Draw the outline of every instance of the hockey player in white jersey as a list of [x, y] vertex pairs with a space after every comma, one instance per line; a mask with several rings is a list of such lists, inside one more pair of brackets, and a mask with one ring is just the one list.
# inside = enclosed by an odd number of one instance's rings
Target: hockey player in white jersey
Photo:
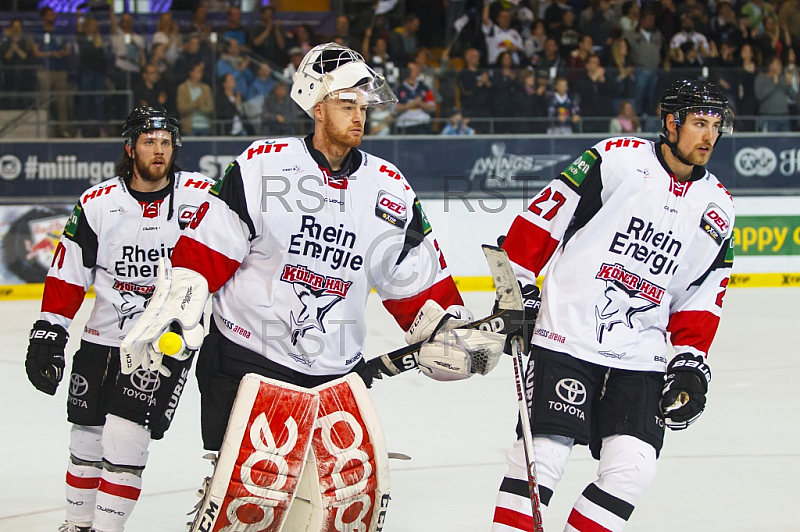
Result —
[[70, 532], [82, 531], [121, 532], [139, 497], [151, 439], [161, 439], [173, 419], [192, 360], [185, 355], [167, 360], [161, 372], [142, 369], [127, 375], [120, 374], [118, 348], [122, 339], [141, 315], [155, 288], [158, 259], [170, 255], [181, 231], [203, 201], [213, 181], [200, 174], [181, 171], [175, 163], [177, 148], [181, 143], [177, 120], [167, 115], [163, 108], [139, 107], [129, 115], [123, 127], [124, 152], [116, 168], [118, 176], [84, 191], [65, 227], [45, 282], [40, 318], [32, 328], [25, 366], [30, 381], [41, 391], [53, 396], [64, 372], [67, 331], [89, 288], [94, 286], [96, 300], [90, 317], [83, 330], [80, 347], [73, 357], [67, 411], [71, 423], [70, 454], [66, 475], [67, 521], [59, 530]]
[[[640, 496], [653, 480], [666, 428], [683, 430], [703, 413], [711, 374], [706, 356], [717, 329], [733, 260], [732, 233], [734, 210], [732, 198], [717, 178], [704, 168], [722, 134], [733, 131], [727, 100], [713, 84], [692, 80], [673, 82], [662, 99], [662, 137], [659, 143], [631, 137], [605, 139], [582, 154], [533, 199], [526, 212], [515, 219], [503, 244], [522, 284], [532, 284], [546, 265], [541, 307], [533, 334], [527, 380], [533, 438], [533, 452], [542, 510], [547, 507], [575, 444], [588, 445], [598, 464], [598, 478], [585, 488], [569, 515], [564, 531], [622, 531]], [[493, 532], [534, 531], [522, 441], [518, 441], [508, 453], [509, 470], [502, 482], [495, 510]]]
[[449, 329], [470, 319], [422, 207], [402, 173], [392, 163], [359, 150], [368, 107], [392, 105], [397, 101], [389, 86], [353, 50], [331, 43], [315, 47], [305, 56], [294, 78], [291, 97], [315, 121], [315, 132], [303, 139], [285, 138], [255, 141], [229, 167], [199, 209], [172, 255], [172, 282], [156, 296], [162, 305], [151, 304], [137, 329], [132, 330], [121, 349], [123, 372], [144, 364], [157, 368], [163, 357], [149, 347], [171, 322], [194, 328], [208, 294], [213, 294], [213, 318], [198, 359], [197, 374], [201, 397], [204, 448], [221, 452], [192, 530], [318, 530], [381, 530], [389, 490], [387, 457], [380, 426], [366, 390], [373, 380], [363, 356], [366, 332], [365, 305], [373, 288], [412, 342], [430, 338], [418, 355], [425, 374], [442, 380], [470, 376], [473, 352], [489, 356], [488, 372], [501, 355], [504, 336], [477, 331], [451, 333]]

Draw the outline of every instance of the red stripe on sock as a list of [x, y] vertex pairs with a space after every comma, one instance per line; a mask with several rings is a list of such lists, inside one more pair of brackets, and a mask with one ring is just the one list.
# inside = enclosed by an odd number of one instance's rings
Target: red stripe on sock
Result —
[[500, 507], [496, 507], [493, 522], [498, 524], [502, 524], [514, 528], [528, 532], [532, 532], [534, 530], [533, 525], [533, 520], [531, 516], [505, 508]]
[[101, 479], [99, 489], [99, 491], [112, 495], [136, 501], [139, 497], [141, 489], [112, 483], [105, 480], [106, 479]]
[[611, 531], [583, 515], [573, 508], [568, 519], [568, 524], [577, 530], [584, 532], [611, 532]]
[[78, 477], [67, 472], [66, 479], [66, 484], [72, 488], [81, 489], [95, 489], [99, 486], [101, 481], [100, 477]]

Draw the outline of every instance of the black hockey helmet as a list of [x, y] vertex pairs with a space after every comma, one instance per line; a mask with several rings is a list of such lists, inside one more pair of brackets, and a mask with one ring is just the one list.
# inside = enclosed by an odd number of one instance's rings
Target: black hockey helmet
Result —
[[177, 147], [182, 145], [178, 120], [168, 115], [166, 110], [162, 107], [144, 106], [140, 106], [133, 110], [128, 116], [123, 126], [121, 136], [124, 138], [127, 145], [135, 145], [136, 141], [141, 133], [154, 130], [167, 130], [172, 136], [173, 146]]
[[733, 120], [727, 99], [715, 84], [708, 82], [691, 79], [682, 79], [672, 83], [666, 91], [661, 101], [661, 109], [662, 131], [663, 136], [668, 139], [667, 116], [672, 114], [678, 128], [684, 124], [688, 114], [699, 114], [719, 118], [722, 122], [719, 130], [720, 136], [724, 133], [733, 133]]

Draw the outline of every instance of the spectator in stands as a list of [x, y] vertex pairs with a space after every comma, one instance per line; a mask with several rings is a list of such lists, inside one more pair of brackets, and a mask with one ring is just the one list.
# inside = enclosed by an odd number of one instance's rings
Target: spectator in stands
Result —
[[630, 31], [622, 35], [628, 44], [630, 62], [634, 69], [635, 95], [634, 104], [637, 114], [647, 114], [655, 105], [655, 101], [657, 77], [657, 71], [662, 61], [661, 57], [664, 49], [664, 39], [660, 31], [655, 24], [655, 12], [647, 8], [641, 15], [639, 28], [634, 31]]
[[764, 29], [763, 20], [768, 17], [775, 16], [775, 11], [771, 4], [770, 4], [764, 0], [750, 0], [743, 5], [741, 9], [741, 14], [749, 18], [751, 27], [757, 31], [757, 36], [763, 34]]
[[530, 35], [524, 40], [524, 53], [529, 58], [533, 58], [540, 54], [543, 49], [545, 41], [547, 37], [544, 21], [538, 20], [532, 24]]
[[[198, 63], [202, 63], [212, 65], [212, 60], [213, 54], [209, 46], [204, 46], [198, 34], [189, 34], [184, 36], [183, 50], [176, 61], [174, 71], [174, 83], [179, 85], [188, 79], [190, 69]], [[203, 82], [210, 86], [212, 82], [212, 72], [204, 70], [204, 75]]]
[[142, 71], [141, 78], [134, 92], [134, 107], [162, 107], [169, 110], [174, 107], [174, 103], [170, 101], [168, 89], [162, 82], [160, 78], [160, 74], [156, 65], [152, 64], [146, 64]]
[[744, 37], [738, 23], [734, 9], [729, 0], [725, 0], [718, 2], [716, 15], [711, 21], [711, 33], [713, 40], [719, 43], [727, 42], [731, 44], [736, 48], [740, 47], [744, 41]]
[[722, 41], [719, 45], [719, 53], [714, 62], [710, 66], [710, 79], [723, 93], [729, 101], [729, 106], [734, 113], [738, 115], [737, 100], [739, 93], [739, 76], [735, 45], [729, 41]]
[[[705, 35], [695, 30], [695, 23], [693, 18], [690, 13], [684, 13], [681, 17], [681, 30], [672, 37], [669, 44], [669, 48], [680, 48], [685, 43], [689, 42], [693, 45], [692, 49], [697, 50], [699, 60], [702, 64], [702, 60], [710, 54], [710, 50], [708, 41]], [[685, 56], [688, 49], [683, 50]], [[685, 57], [684, 62], [690, 59]]]
[[482, 26], [482, 31], [484, 35], [488, 55], [487, 59], [490, 66], [496, 66], [500, 54], [504, 52], [510, 52], [514, 66], [519, 66], [523, 64], [524, 54], [524, 42], [517, 30], [511, 27], [512, 18], [510, 9], [499, 9], [495, 22], [489, 17], [489, 3], [485, 2], [483, 7]]
[[777, 15], [765, 17], [762, 21], [763, 31], [754, 43], [761, 51], [763, 57], [776, 56], [780, 56], [786, 47], [791, 44], [791, 38], [787, 29], [780, 25], [777, 19]]
[[394, 110], [397, 117], [395, 123], [399, 134], [428, 134], [432, 133], [431, 122], [431, 115], [435, 112], [436, 106], [433, 93], [420, 79], [421, 73], [418, 65], [411, 60], [408, 64], [408, 74], [396, 91], [398, 102]]
[[369, 44], [372, 33], [372, 28], [367, 28], [363, 45], [365, 51], [364, 58], [368, 65], [376, 72], [384, 76], [387, 82], [391, 86], [396, 86], [399, 81], [399, 72], [395, 63], [388, 53], [388, 45], [386, 40], [381, 37], [374, 38], [374, 43], [370, 48]]
[[247, 32], [244, 26], [241, 24], [242, 16], [241, 8], [233, 4], [227, 11], [226, 24], [218, 30], [220, 42], [226, 43], [232, 39], [236, 41], [240, 47], [247, 48]]
[[516, 123], [516, 131], [520, 133], [544, 133], [546, 128], [544, 118], [547, 117], [547, 78], [537, 80], [535, 73], [529, 70], [525, 70], [521, 75], [521, 89], [518, 94], [517, 105], [517, 110], [514, 116], [529, 119]]
[[567, 0], [553, 0], [545, 10], [543, 19], [546, 27], [547, 33], [551, 35], [555, 34], [563, 24], [563, 14], [567, 11], [572, 11], [572, 7], [568, 4]]
[[253, 73], [249, 67], [251, 61], [250, 57], [242, 53], [239, 42], [234, 39], [229, 39], [225, 44], [225, 51], [218, 60], [216, 66], [216, 74], [220, 79], [229, 74], [233, 75], [236, 82], [236, 91], [242, 94], [247, 94], [254, 77]]
[[[114, 57], [113, 83], [116, 90], [132, 90], [138, 81], [141, 70], [145, 62], [146, 43], [144, 37], [134, 32], [134, 20], [130, 13], [121, 14], [118, 25], [113, 9], [109, 11], [111, 26], [111, 46]], [[128, 108], [126, 96], [116, 97], [116, 104], [111, 106], [116, 109], [115, 118], [123, 118]]]
[[607, 118], [613, 116], [614, 108], [614, 102], [620, 95], [619, 86], [613, 76], [609, 74], [601, 64], [599, 56], [593, 54], [587, 60], [584, 74], [578, 77], [574, 82], [575, 92], [579, 99], [580, 106], [584, 118], [583, 127], [583, 132], [608, 132], [608, 122]]
[[188, 25], [181, 31], [185, 38], [192, 35], [197, 36], [200, 40], [202, 46], [210, 46], [209, 40], [212, 28], [208, 21], [208, 9], [204, 2], [198, 0], [192, 10], [192, 17]]
[[574, 11], [570, 10], [565, 10], [562, 16], [562, 23], [559, 28], [552, 33], [553, 36], [559, 45], [559, 51], [562, 57], [565, 61], [569, 58], [572, 52], [578, 48], [581, 35], [577, 29], [575, 21], [576, 17]]
[[200, 62], [190, 67], [188, 79], [177, 87], [177, 107], [180, 114], [180, 120], [182, 133], [187, 135], [204, 136], [211, 132], [211, 121], [214, 108], [214, 101], [210, 86], [203, 82], [204, 70], [204, 64]]
[[277, 83], [272, 74], [272, 69], [268, 63], [262, 63], [258, 65], [257, 75], [250, 84], [246, 97], [248, 104], [256, 109], [256, 112], [259, 116], [263, 110], [263, 106], [266, 99], [274, 89]]
[[469, 126], [469, 118], [464, 118], [461, 112], [458, 108], [452, 109], [452, 111], [448, 121], [445, 124], [441, 132], [441, 135], [446, 136], [467, 136], [475, 134], [475, 130]]
[[793, 46], [797, 48], [800, 44], [800, 0], [784, 0], [780, 7], [778, 12], [780, 21], [784, 24], [789, 31]]
[[302, 48], [298, 47], [293, 47], [288, 50], [289, 61], [286, 67], [283, 71], [283, 77], [291, 83], [296, 72], [303, 58], [307, 52], [303, 52]]
[[759, 102], [760, 130], [764, 132], [787, 132], [791, 130], [791, 120], [788, 115], [790, 103], [798, 99], [798, 91], [792, 86], [794, 74], [793, 72], [784, 72], [782, 60], [777, 56], [773, 56], [768, 61], [766, 70], [759, 74], [755, 80], [755, 95]]
[[264, 104], [261, 134], [274, 137], [279, 137], [293, 135], [297, 133], [297, 127], [299, 120], [298, 107], [289, 96], [289, 88], [285, 82], [278, 82]]
[[285, 58], [286, 40], [282, 29], [280, 20], [274, 18], [274, 7], [270, 5], [264, 6], [260, 9], [260, 23], [251, 30], [249, 43], [251, 51], [261, 60], [269, 62], [274, 65], [279, 66], [283, 66], [286, 62]]
[[633, 104], [628, 100], [621, 100], [618, 105], [618, 111], [617, 116], [611, 119], [609, 126], [609, 131], [613, 134], [624, 135], [642, 132], [641, 122], [635, 112]]
[[619, 30], [623, 34], [627, 32], [634, 31], [638, 28], [641, 12], [639, 4], [634, 0], [627, 0], [622, 4], [621, 15], [619, 22]]
[[669, 42], [674, 35], [679, 30], [680, 24], [676, 6], [673, 0], [656, 0], [655, 5], [656, 20], [658, 21], [658, 27], [664, 38], [665, 42]]
[[80, 91], [93, 91], [95, 94], [82, 94], [78, 96], [76, 104], [77, 110], [77, 116], [80, 121], [94, 121], [94, 124], [87, 124], [80, 126], [79, 135], [87, 137], [106, 136], [104, 124], [106, 117], [106, 95], [101, 92], [108, 90], [107, 81], [108, 56], [109, 52], [107, 44], [99, 32], [97, 20], [93, 17], [87, 17], [79, 29], [77, 37], [77, 42], [79, 58], [79, 82], [78, 86]]
[[531, 60], [538, 78], [547, 77], [552, 88], [556, 77], [566, 75], [565, 68], [565, 64], [559, 52], [558, 44], [552, 37], [548, 37], [545, 41], [543, 52], [538, 56]]
[[[2, 88], [4, 92], [10, 92], [29, 93], [34, 91], [35, 87], [34, 66], [35, 62], [33, 41], [24, 34], [22, 21], [18, 18], [14, 18], [6, 29], [4, 38], [0, 46], [0, 63], [4, 72], [2, 76], [3, 82]], [[16, 109], [26, 107], [30, 104], [23, 97], [15, 96], [13, 97], [0, 99], [0, 106]]]
[[[357, 51], [359, 50], [359, 44], [352, 35], [350, 29], [350, 21], [346, 15], [340, 15], [336, 17], [334, 24], [334, 32], [330, 40], [336, 42]], [[417, 30], [418, 28], [419, 22], [417, 18]]]
[[515, 70], [510, 52], [502, 52], [497, 61], [497, 66], [492, 75], [492, 86], [490, 98], [491, 115], [495, 117], [493, 133], [514, 133], [514, 122], [502, 119], [515, 117], [520, 86], [517, 80], [517, 68]]
[[[48, 109], [50, 102], [49, 93], [69, 90], [68, 81], [68, 57], [70, 53], [69, 35], [65, 28], [57, 25], [57, 17], [55, 11], [50, 7], [42, 7], [39, 12], [42, 23], [41, 31], [35, 35], [33, 49], [33, 56], [40, 61], [41, 68], [36, 72], [39, 91], [46, 93], [41, 100], [41, 108]], [[56, 108], [57, 124], [51, 133], [58, 136], [67, 137], [71, 136], [68, 126], [70, 103], [69, 95], [59, 94], [54, 97]]]
[[[492, 82], [488, 71], [480, 68], [480, 52], [475, 48], [469, 48], [464, 53], [465, 66], [458, 74], [456, 83], [460, 100], [461, 109], [464, 115], [473, 118], [483, 119], [490, 116], [489, 110]], [[476, 130], [481, 133], [488, 132], [489, 128], [486, 122], [481, 121], [473, 124]]]
[[171, 70], [174, 65], [182, 49], [182, 38], [179, 27], [172, 17], [171, 13], [165, 12], [160, 15], [155, 33], [153, 34], [150, 51], [152, 61], [152, 56], [156, 54], [156, 49], [163, 48], [163, 59]]
[[610, 0], [589, 0], [589, 4], [581, 13], [578, 26], [580, 31], [584, 33], [588, 33], [592, 35], [594, 45], [600, 49], [596, 51], [604, 57], [613, 40], [616, 20], [616, 15], [612, 6]]
[[588, 57], [594, 53], [593, 48], [593, 40], [590, 34], [587, 33], [580, 36], [577, 47], [573, 50], [566, 59], [566, 64], [570, 71], [573, 77], [584, 68]]
[[309, 51], [318, 44], [317, 39], [310, 25], [306, 24], [299, 24], [291, 34], [287, 34], [286, 45], [287, 49], [299, 48], [304, 56]]
[[569, 89], [568, 80], [564, 77], [558, 77], [555, 81], [555, 91], [548, 97], [548, 116], [551, 120], [551, 124], [547, 131], [548, 134], [562, 135], [573, 133], [573, 125], [580, 122], [580, 109], [577, 102], [569, 93]]
[[392, 33], [388, 46], [389, 55], [396, 64], [401, 65], [406, 64], [413, 59], [413, 55], [418, 47], [418, 39], [417, 34], [419, 30], [420, 21], [416, 14], [411, 13], [406, 15], [403, 24]]
[[226, 136], [234, 136], [252, 134], [246, 127], [246, 118], [242, 108], [242, 96], [237, 87], [237, 83], [234, 75], [229, 73], [222, 76], [218, 88], [215, 100], [215, 110], [216, 120], [214, 130], [217, 135]]
[[634, 98], [636, 90], [634, 72], [634, 68], [630, 59], [628, 45], [626, 40], [622, 38], [618, 38], [613, 41], [611, 48], [610, 60], [609, 64], [612, 70], [613, 75], [619, 88], [619, 97], [627, 99]]

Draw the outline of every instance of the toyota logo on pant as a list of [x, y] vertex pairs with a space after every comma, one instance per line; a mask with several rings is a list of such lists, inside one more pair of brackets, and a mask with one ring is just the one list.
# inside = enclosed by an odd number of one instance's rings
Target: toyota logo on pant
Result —
[[135, 388], [145, 393], [152, 393], [158, 390], [160, 386], [160, 381], [159, 372], [146, 370], [139, 368], [131, 376], [131, 382]]
[[584, 385], [578, 380], [571, 378], [566, 378], [559, 381], [556, 385], [555, 390], [557, 394], [563, 401], [576, 406], [581, 405], [586, 401], [586, 390]]
[[79, 397], [87, 393], [89, 386], [87, 381], [82, 375], [78, 374], [72, 374], [70, 381], [70, 394], [74, 397]]

